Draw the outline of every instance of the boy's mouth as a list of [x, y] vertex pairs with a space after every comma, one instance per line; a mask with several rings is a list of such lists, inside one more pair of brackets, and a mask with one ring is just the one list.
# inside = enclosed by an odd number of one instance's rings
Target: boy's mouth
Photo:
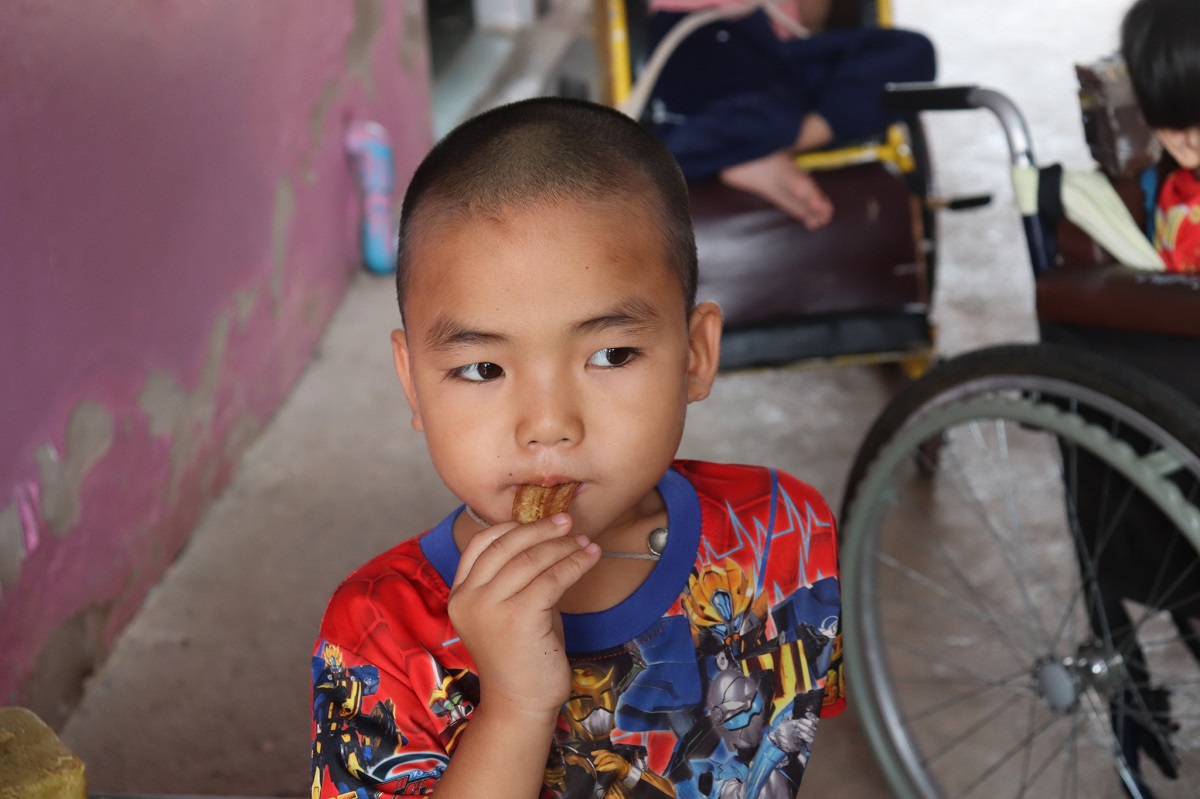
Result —
[[563, 482], [552, 485], [540, 485], [526, 484], [518, 486], [514, 498], [512, 514], [513, 520], [522, 523], [529, 523], [567, 510], [576, 490], [580, 486], [580, 482]]

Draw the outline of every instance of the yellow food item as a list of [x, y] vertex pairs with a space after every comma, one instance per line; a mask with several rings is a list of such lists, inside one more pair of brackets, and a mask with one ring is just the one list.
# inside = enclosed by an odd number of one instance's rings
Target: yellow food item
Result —
[[575, 492], [580, 484], [576, 481], [551, 486], [525, 485], [520, 486], [515, 494], [512, 514], [513, 520], [522, 523], [529, 523], [567, 510]]
[[64, 745], [49, 726], [30, 710], [20, 707], [2, 707], [0, 711], [0, 799], [87, 799], [85, 768], [81, 760]]

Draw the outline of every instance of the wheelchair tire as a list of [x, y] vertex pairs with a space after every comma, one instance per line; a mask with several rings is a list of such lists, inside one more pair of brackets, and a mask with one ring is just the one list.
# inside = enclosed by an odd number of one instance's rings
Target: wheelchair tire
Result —
[[1131, 369], [1088, 353], [1045, 345], [1016, 345], [983, 350], [947, 361], [900, 392], [869, 431], [851, 471], [842, 516], [843, 629], [849, 697], [893, 789], [900, 797], [1125, 796], [1162, 799], [1200, 794], [1200, 585], [1200, 409], [1175, 391]]

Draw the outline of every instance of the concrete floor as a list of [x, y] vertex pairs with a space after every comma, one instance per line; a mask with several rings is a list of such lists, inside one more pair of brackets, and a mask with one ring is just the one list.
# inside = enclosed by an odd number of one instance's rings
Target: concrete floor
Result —
[[[323, 604], [339, 580], [363, 560], [439, 520], [454, 502], [429, 465], [420, 437], [409, 429], [405, 403], [392, 371], [388, 334], [397, 321], [390, 282], [363, 275], [356, 279], [298, 387], [247, 456], [230, 488], [198, 528], [191, 543], [118, 642], [106, 666], [93, 677], [61, 736], [86, 762], [94, 792], [306, 796], [309, 746], [309, 653]], [[1009, 94], [1028, 116], [1039, 160], [1086, 167], [1072, 64], [1112, 51], [1125, 0], [902, 1], [897, 22], [929, 32], [939, 48], [943, 83], [981, 83]], [[724, 374], [709, 401], [694, 407], [682, 451], [685, 456], [772, 464], [809, 480], [837, 507], [847, 469], [866, 428], [887, 400], [890, 385], [882, 369], [845, 368]], [[1033, 338], [1031, 278], [1005, 175], [1006, 155], [997, 125], [985, 111], [928, 117], [939, 184], [945, 194], [996, 193], [994, 207], [943, 218], [940, 283], [936, 304], [944, 351], [952, 353], [999, 341]], [[823, 725], [802, 794], [871, 797], [889, 796], [852, 713]]]

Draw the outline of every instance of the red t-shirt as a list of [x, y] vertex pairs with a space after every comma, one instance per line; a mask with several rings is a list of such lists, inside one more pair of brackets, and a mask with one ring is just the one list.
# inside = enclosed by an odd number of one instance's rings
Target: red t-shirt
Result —
[[1167, 271], [1176, 272], [1200, 272], [1200, 180], [1191, 170], [1177, 169], [1167, 177], [1159, 196], [1155, 228], [1155, 245], [1166, 265]]
[[[804, 772], [818, 718], [838, 714], [844, 707], [836, 537], [833, 515], [815, 490], [792, 477], [764, 468], [678, 460], [657, 487], [667, 506], [670, 532], [665, 550], [646, 582], [616, 607], [593, 614], [563, 614], [564, 631], [574, 684], [549, 753], [542, 797], [716, 795], [724, 785], [744, 789], [746, 795], [794, 793]], [[337, 589], [326, 610], [313, 656], [313, 796], [368, 790], [364, 795], [420, 795], [433, 790], [481, 698], [473, 661], [450, 625], [445, 606], [459, 557], [450, 529], [461, 508], [425, 535], [402, 543], [358, 569]]]

